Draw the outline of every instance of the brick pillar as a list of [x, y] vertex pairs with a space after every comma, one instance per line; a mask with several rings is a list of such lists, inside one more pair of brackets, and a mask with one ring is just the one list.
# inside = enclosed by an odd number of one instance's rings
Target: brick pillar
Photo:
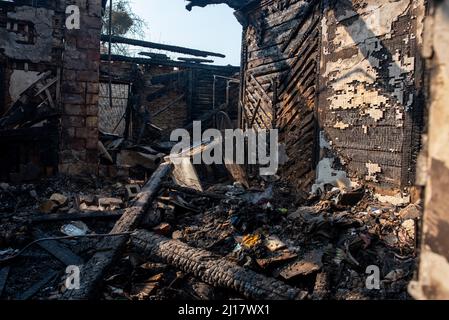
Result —
[[75, 175], [97, 174], [98, 168], [98, 106], [99, 84], [100, 48], [101, 20], [101, 0], [67, 0], [65, 4], [80, 6], [80, 30], [71, 30], [65, 29], [65, 39], [63, 63], [61, 92], [62, 104], [62, 122], [59, 171], [64, 174]]

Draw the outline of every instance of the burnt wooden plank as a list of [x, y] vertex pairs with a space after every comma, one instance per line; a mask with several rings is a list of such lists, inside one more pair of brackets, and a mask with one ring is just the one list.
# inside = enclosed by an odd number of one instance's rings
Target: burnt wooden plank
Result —
[[14, 298], [17, 300], [28, 300], [32, 298], [34, 296], [48, 283], [58, 275], [58, 272], [51, 269], [49, 270], [41, 280], [32, 285], [31, 287], [24, 292], [20, 294], [19, 294]]
[[211, 52], [194, 49], [176, 46], [168, 45], [140, 40], [126, 38], [115, 36], [110, 37], [109, 35], [101, 35], [101, 41], [115, 43], [127, 44], [129, 45], [138, 46], [155, 49], [185, 54], [203, 57], [213, 56], [218, 57], [225, 58], [225, 55], [218, 53]]
[[[56, 240], [46, 240], [48, 241], [42, 241], [38, 242], [39, 246], [47, 251], [67, 266], [74, 265], [79, 266], [83, 264], [84, 262], [80, 257], [75, 254], [69, 249], [60, 243]], [[35, 230], [33, 233], [35, 240], [42, 239], [50, 237], [39, 230]]]
[[64, 221], [90, 220], [95, 219], [116, 219], [120, 218], [123, 214], [124, 210], [117, 210], [115, 211], [90, 212], [84, 213], [86, 212], [80, 213], [75, 213], [47, 214], [40, 216], [31, 218], [32, 223], [42, 223]]
[[[112, 237], [103, 239], [97, 247], [98, 251], [81, 269], [81, 290], [76, 290], [68, 291], [64, 294], [63, 299], [68, 300], [73, 300], [87, 299], [96, 295], [97, 291], [97, 287], [103, 279], [104, 274], [120, 253], [120, 251], [126, 244], [127, 236], [120, 236], [118, 237]], [[131, 231], [136, 228], [144, 216], [160, 190], [163, 182], [172, 171], [171, 164], [163, 162], [153, 174], [136, 199], [132, 206], [127, 209], [121, 219], [115, 225], [109, 234], [113, 235]]]

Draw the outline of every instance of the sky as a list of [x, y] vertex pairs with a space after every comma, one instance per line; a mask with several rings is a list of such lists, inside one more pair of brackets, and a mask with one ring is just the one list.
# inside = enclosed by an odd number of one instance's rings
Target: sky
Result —
[[[212, 5], [204, 8], [194, 7], [190, 12], [185, 9], [187, 2], [183, 0], [131, 0], [131, 4], [134, 12], [146, 21], [149, 29], [144, 36], [144, 40], [166, 44], [186, 47], [225, 54], [226, 58], [211, 57], [215, 64], [240, 66], [240, 58], [241, 36], [242, 28], [233, 14], [233, 10], [225, 5]], [[174, 53], [169, 55], [174, 57]]]

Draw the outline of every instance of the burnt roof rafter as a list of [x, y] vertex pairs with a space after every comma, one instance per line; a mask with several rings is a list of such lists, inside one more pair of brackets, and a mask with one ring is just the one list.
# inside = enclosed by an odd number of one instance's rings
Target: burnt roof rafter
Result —
[[254, 1], [255, 0], [188, 0], [189, 3], [185, 6], [188, 11], [191, 11], [193, 7], [205, 7], [209, 5], [216, 4], [225, 4], [232, 8], [236, 10], [240, 9], [245, 6]]

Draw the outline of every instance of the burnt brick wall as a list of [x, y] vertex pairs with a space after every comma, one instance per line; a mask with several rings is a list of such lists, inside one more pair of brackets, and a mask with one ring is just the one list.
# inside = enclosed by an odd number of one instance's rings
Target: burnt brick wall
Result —
[[96, 174], [98, 170], [98, 106], [99, 84], [100, 47], [101, 21], [101, 0], [71, 0], [66, 2], [67, 5], [79, 5], [81, 13], [81, 23], [80, 30], [65, 30], [65, 40], [61, 90], [62, 106], [62, 124], [59, 172], [71, 175]]

